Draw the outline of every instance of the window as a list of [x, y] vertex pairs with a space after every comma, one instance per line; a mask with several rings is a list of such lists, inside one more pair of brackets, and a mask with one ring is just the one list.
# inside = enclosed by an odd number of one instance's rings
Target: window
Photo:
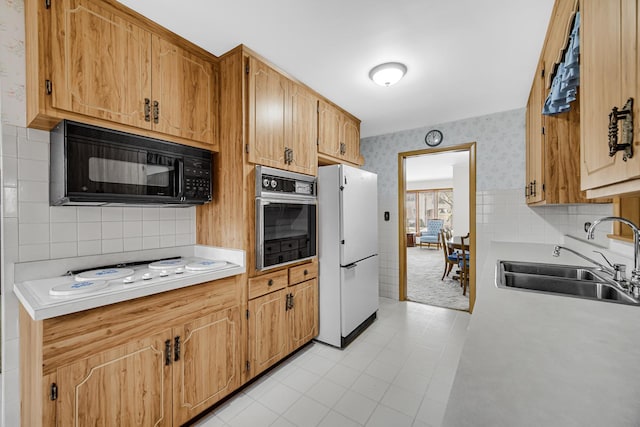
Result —
[[444, 220], [444, 227], [451, 228], [452, 224], [453, 196], [453, 189], [449, 188], [447, 189], [421, 190], [413, 191], [407, 191], [405, 198], [406, 226], [407, 232], [413, 232], [418, 233], [426, 228], [427, 219], [440, 219]]

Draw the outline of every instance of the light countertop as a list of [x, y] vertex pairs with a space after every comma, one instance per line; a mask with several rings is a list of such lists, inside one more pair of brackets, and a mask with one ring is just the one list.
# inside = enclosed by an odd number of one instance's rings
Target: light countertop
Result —
[[554, 295], [499, 288], [495, 287], [495, 271], [496, 259], [582, 265], [586, 263], [565, 251], [558, 259], [551, 256], [553, 245], [493, 242], [483, 266], [478, 265], [477, 299], [444, 419], [443, 426], [563, 426], [640, 426], [640, 307]]

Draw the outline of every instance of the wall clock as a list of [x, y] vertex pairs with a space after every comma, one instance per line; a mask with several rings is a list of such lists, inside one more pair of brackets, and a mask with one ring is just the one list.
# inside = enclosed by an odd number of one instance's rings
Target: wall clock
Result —
[[433, 147], [437, 146], [441, 143], [443, 139], [443, 135], [441, 131], [437, 130], [433, 129], [435, 130], [431, 130], [426, 134], [425, 138], [425, 142], [427, 146]]

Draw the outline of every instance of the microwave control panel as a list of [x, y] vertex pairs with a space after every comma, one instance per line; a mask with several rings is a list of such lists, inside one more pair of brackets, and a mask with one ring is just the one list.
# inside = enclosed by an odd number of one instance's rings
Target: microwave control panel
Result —
[[186, 199], [211, 200], [211, 168], [209, 163], [199, 159], [185, 158], [184, 161], [184, 170], [183, 174], [184, 178], [184, 195]]

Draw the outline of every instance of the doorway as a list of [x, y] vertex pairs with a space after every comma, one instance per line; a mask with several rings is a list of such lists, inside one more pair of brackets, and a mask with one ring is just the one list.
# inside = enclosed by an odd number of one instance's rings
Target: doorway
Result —
[[[408, 289], [412, 290], [412, 296], [416, 298], [415, 277], [410, 278], [412, 288], [408, 288], [408, 261], [430, 263], [429, 276], [433, 286], [451, 286], [451, 281], [443, 283], [440, 279], [444, 269], [444, 253], [441, 245], [421, 243], [419, 238], [426, 225], [427, 218], [440, 220], [456, 234], [456, 229], [464, 234], [469, 233], [469, 251], [470, 255], [468, 301], [468, 308], [458, 300], [452, 308], [468, 310], [472, 313], [476, 295], [476, 269], [475, 265], [476, 229], [476, 143], [468, 143], [454, 146], [398, 153], [398, 193], [399, 281], [399, 292], [400, 300], [408, 300]], [[455, 179], [424, 182], [414, 179], [408, 182], [407, 177], [410, 165], [418, 161], [425, 161], [445, 158], [453, 159], [465, 158], [464, 162]], [[455, 190], [450, 188], [457, 179], [458, 185], [458, 204], [460, 208], [456, 217], [454, 203], [453, 208], [454, 212], [451, 216], [451, 203]], [[466, 182], [459, 182], [462, 175]], [[419, 288], [417, 292], [423, 291], [429, 292]], [[433, 305], [443, 305], [437, 302]], [[432, 279], [437, 275], [437, 280]]]

